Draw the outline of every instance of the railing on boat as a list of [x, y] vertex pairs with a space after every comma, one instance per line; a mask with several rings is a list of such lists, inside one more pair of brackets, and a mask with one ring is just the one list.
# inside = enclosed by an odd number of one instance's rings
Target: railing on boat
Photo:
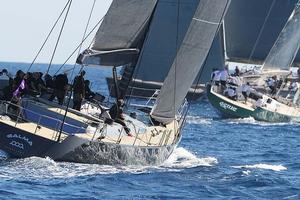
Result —
[[[31, 129], [30, 131], [34, 134], [38, 133], [36, 132], [42, 127], [40, 126], [53, 130], [52, 138], [50, 139], [54, 140], [58, 140], [60, 133], [65, 136], [70, 134], [64, 131], [63, 130], [63, 126], [67, 125], [68, 126], [74, 128], [75, 131], [74, 134], [80, 133], [80, 130], [84, 129], [82, 128], [84, 127], [79, 127], [71, 124], [65, 123], [61, 120], [35, 112], [24, 107], [10, 102], [4, 101], [0, 101], [0, 104], [4, 106], [4, 110], [2, 106], [2, 113], [0, 114], [10, 117], [10, 121], [11, 119], [14, 123], [15, 128], [16, 127], [21, 124], [24, 123], [35, 123], [36, 125], [33, 132]], [[24, 114], [25, 110], [27, 114], [29, 113], [33, 114], [37, 118], [37, 122], [29, 120], [24, 116]], [[41, 123], [43, 119], [47, 119], [50, 120], [56, 124], [53, 128], [53, 126], [48, 126], [44, 124], [41, 124]], [[64, 137], [63, 136], [60, 140], [60, 141], [64, 139]]]

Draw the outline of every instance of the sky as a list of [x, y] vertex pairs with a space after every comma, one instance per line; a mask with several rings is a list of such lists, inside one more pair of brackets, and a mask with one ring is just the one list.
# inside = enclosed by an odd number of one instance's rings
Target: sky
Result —
[[[0, 61], [17, 62], [22, 62], [31, 63], [47, 36], [58, 17], [68, 0], [0, 0]], [[81, 42], [90, 12], [94, 0], [73, 0], [63, 33], [54, 58], [53, 63], [59, 64], [64, 63], [77, 46]], [[63, 19], [61, 19], [59, 24], [56, 28], [42, 53], [37, 60], [38, 63], [49, 63], [53, 52]], [[91, 21], [88, 30], [91, 30], [94, 25], [105, 15], [112, 1], [113, 0], [96, 0], [95, 6]], [[89, 39], [84, 45], [83, 48], [88, 47], [95, 34], [94, 32]], [[73, 64], [75, 63], [77, 52], [76, 55], [70, 59], [69, 64]]]

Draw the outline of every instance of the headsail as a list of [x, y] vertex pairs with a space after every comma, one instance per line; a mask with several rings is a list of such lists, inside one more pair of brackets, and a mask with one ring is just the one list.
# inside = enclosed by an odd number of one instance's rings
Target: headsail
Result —
[[300, 4], [299, 6], [300, 1], [299, 1], [296, 6], [286, 24], [272, 48], [265, 61], [263, 65], [263, 69], [283, 69], [288, 70], [292, 64], [295, 58], [300, 46]]
[[228, 4], [229, 4], [229, 0], [201, 0], [199, 4], [180, 48], [169, 72], [164, 82], [163, 86], [151, 113], [151, 115], [155, 120], [166, 124], [170, 122], [175, 118], [175, 114], [180, 107], [189, 89], [201, 68], [206, 58], [211, 47], [212, 43], [223, 17]]
[[[276, 40], [280, 32], [284, 26], [295, 6], [298, 0], [232, 0], [225, 17], [225, 30], [226, 52], [229, 61], [243, 61], [248, 62], [250, 61], [262, 63], [266, 58], [269, 52]], [[299, 53], [295, 61], [300, 62], [300, 56]]]
[[93, 41], [92, 45], [79, 56], [77, 60], [78, 64], [93, 65], [97, 65], [118, 66], [127, 64], [136, 61], [140, 46], [143, 41], [145, 35], [145, 31], [147, 28], [152, 14], [158, 0], [113, 0], [113, 1]]

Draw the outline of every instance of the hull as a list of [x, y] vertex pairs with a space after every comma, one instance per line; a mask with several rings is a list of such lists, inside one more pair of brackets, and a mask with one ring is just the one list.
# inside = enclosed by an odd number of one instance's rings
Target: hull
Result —
[[11, 158], [23, 158], [35, 156], [38, 157], [49, 157], [56, 161], [75, 162], [80, 163], [95, 164], [118, 165], [148, 165], [159, 164], [165, 161], [170, 155], [176, 147], [180, 140], [180, 136], [174, 144], [157, 147], [153, 146], [145, 146], [123, 145], [115, 143], [111, 143], [103, 142], [99, 139], [93, 140], [85, 139], [79, 136], [74, 135], [70, 135], [58, 143], [55, 139], [58, 137], [53, 137], [53, 139], [46, 138], [26, 131], [20, 130], [19, 128], [0, 122], [0, 149], [5, 151]]
[[58, 160], [72, 162], [76, 162], [94, 164], [117, 165], [150, 165], [159, 164], [165, 161], [170, 155], [173, 151], [176, 146], [176, 144], [168, 146], [156, 147], [139, 147], [123, 145], [105, 143], [100, 141], [101, 142], [90, 141], [76, 148], [72, 151], [66, 154]]
[[44, 138], [26, 131], [21, 130], [13, 126], [8, 125], [4, 123], [0, 122], [0, 149], [4, 150], [6, 152], [11, 156], [9, 157], [18, 158], [22, 158], [34, 156], [41, 157], [43, 157], [48, 150], [56, 143], [55, 141]]
[[212, 91], [212, 87], [209, 83], [206, 88], [207, 90], [207, 96], [209, 101], [214, 108], [219, 112], [222, 117], [229, 118], [245, 118], [252, 117], [256, 120], [260, 121], [273, 122], [288, 122], [292, 120], [297, 118], [298, 117], [286, 115], [276, 112], [271, 111], [260, 107], [256, 108], [251, 107], [253, 106], [243, 105], [241, 104], [231, 100], [222, 95], [216, 94], [216, 93]]

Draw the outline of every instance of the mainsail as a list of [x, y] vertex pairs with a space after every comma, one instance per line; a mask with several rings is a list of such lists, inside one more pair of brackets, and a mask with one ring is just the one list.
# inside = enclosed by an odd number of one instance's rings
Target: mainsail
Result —
[[295, 58], [300, 46], [300, 4], [299, 6], [300, 1], [299, 1], [291, 15], [286, 24], [272, 48], [265, 61], [263, 65], [263, 69], [283, 69], [288, 70], [292, 64]]
[[[229, 61], [235, 61], [258, 62], [262, 64], [279, 35], [295, 6], [298, 0], [232, 0], [225, 17], [225, 37], [226, 45], [225, 47], [227, 56]], [[300, 62], [300, 55], [298, 54], [295, 61]]]
[[90, 47], [86, 50], [78, 57], [77, 61], [79, 64], [92, 65], [119, 66], [135, 62], [139, 53], [139, 49], [145, 37], [145, 33], [157, 2], [157, 0], [114, 0], [111, 5]]
[[155, 120], [165, 124], [170, 122], [175, 119], [175, 114], [180, 107], [189, 89], [201, 68], [208, 54], [215, 36], [217, 32], [229, 2], [229, 0], [201, 0], [198, 6], [185, 37], [169, 72], [165, 80], [160, 93], [152, 110], [151, 115]]
[[[142, 54], [139, 58], [138, 64], [136, 68], [136, 74], [134, 78], [140, 80], [162, 83], [166, 77], [169, 71], [176, 54], [176, 41], [179, 47], [183, 40], [192, 19], [199, 4], [199, 0], [159, 0], [155, 9], [146, 40], [143, 47]], [[223, 47], [221, 38], [222, 34], [218, 34], [214, 41], [210, 55], [206, 63], [207, 67], [216, 68], [220, 66], [222, 67], [224, 62], [223, 51]], [[204, 75], [201, 80], [204, 82], [208, 81], [207, 77], [211, 77], [208, 75]], [[208, 70], [210, 74], [212, 70]], [[178, 23], [177, 20], [177, 14], [178, 16]]]

